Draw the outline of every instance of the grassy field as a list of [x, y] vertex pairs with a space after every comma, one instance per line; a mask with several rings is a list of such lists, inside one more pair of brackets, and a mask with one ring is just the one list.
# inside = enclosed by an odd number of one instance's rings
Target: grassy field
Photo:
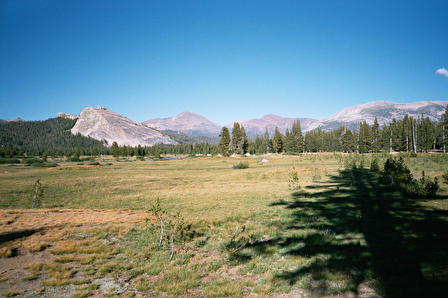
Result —
[[[446, 292], [448, 278], [448, 186], [441, 181], [438, 197], [421, 199], [409, 196], [378, 182], [379, 174], [368, 170], [372, 158], [384, 161], [385, 156], [328, 154], [310, 154], [299, 156], [270, 155], [265, 157], [269, 162], [261, 163], [262, 157], [234, 158], [192, 158], [168, 161], [124, 161], [100, 160], [100, 165], [61, 163], [58, 167], [34, 168], [21, 165], [0, 165], [0, 208], [4, 209], [0, 226], [0, 293], [6, 296], [21, 295], [66, 295], [76, 297], [96, 295], [242, 296], [256, 294], [264, 296], [296, 296], [357, 295], [362, 297], [393, 296], [421, 296], [434, 297]], [[158, 246], [159, 230], [157, 218], [152, 213], [145, 213], [158, 199], [166, 212], [166, 224], [179, 211], [189, 227], [182, 241], [177, 238], [174, 244], [176, 254], [171, 262], [169, 240]], [[423, 170], [428, 177], [440, 177], [448, 168], [448, 158], [442, 155], [426, 154], [404, 159], [417, 178]], [[38, 178], [44, 187], [42, 210], [30, 210], [33, 185]], [[298, 174], [298, 188], [290, 190], [289, 181], [293, 168]], [[249, 169], [232, 168], [241, 161], [248, 162]]]

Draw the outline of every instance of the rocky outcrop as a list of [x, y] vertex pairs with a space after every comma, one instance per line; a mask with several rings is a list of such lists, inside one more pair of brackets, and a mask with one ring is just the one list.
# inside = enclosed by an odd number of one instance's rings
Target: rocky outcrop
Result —
[[57, 118], [62, 118], [74, 120], [79, 118], [79, 116], [73, 114], [60, 112], [60, 113], [57, 114]]
[[142, 146], [151, 146], [157, 144], [175, 144], [177, 143], [168, 136], [158, 131], [143, 124], [135, 122], [124, 116], [109, 110], [103, 107], [88, 107], [82, 111], [75, 125], [71, 130], [71, 134], [80, 134], [84, 136], [88, 136], [98, 140], [105, 140], [110, 146], [115, 140], [119, 145]]

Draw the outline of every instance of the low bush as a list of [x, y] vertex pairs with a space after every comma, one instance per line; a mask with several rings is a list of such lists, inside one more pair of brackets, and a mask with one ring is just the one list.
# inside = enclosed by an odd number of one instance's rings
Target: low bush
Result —
[[245, 169], [249, 168], [249, 163], [247, 162], [240, 162], [237, 164], [233, 165], [233, 168], [236, 169]]
[[422, 177], [419, 179], [415, 179], [411, 173], [409, 169], [405, 163], [402, 157], [396, 158], [389, 157], [384, 165], [384, 169], [382, 173], [382, 182], [393, 185], [410, 194], [422, 197], [428, 197], [435, 196], [439, 188], [437, 176], [434, 180], [429, 177], [425, 176], [425, 172], [422, 172]]
[[98, 162], [90, 162], [89, 165], [102, 165]]
[[290, 155], [299, 156], [303, 153], [299, 152], [294, 152], [288, 151], [283, 154], [285, 155]]
[[55, 167], [59, 165], [56, 163], [39, 162], [35, 162], [37, 163], [33, 163], [29, 166], [36, 167], [44, 167], [42, 168], [49, 167]]
[[391, 185], [395, 185], [406, 184], [410, 183], [414, 180], [412, 175], [410, 171], [404, 162], [404, 160], [402, 157], [396, 158], [389, 157], [386, 161], [384, 165], [384, 169], [382, 173], [382, 181], [385, 183], [390, 183]]
[[43, 163], [43, 161], [39, 158], [26, 158], [22, 160], [22, 163], [28, 165], [30, 165], [38, 163]]
[[372, 160], [370, 166], [370, 171], [375, 172], [379, 172], [380, 170], [378, 160], [379, 159], [375, 158], [373, 159]]
[[0, 158], [0, 164], [9, 164], [20, 163], [20, 160], [16, 158]]
[[79, 157], [73, 156], [68, 158], [65, 160], [68, 162], [79, 162], [81, 161]]
[[446, 171], [442, 176], [443, 182], [446, 184], [448, 184], [448, 171]]

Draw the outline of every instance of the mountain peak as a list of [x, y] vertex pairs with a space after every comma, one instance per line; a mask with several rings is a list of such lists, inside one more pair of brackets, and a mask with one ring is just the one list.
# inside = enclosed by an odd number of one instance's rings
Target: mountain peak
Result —
[[151, 119], [143, 122], [146, 126], [152, 127], [159, 130], [166, 130], [180, 132], [193, 135], [212, 136], [219, 134], [221, 127], [218, 125], [212, 122], [203, 116], [187, 110], [180, 113], [175, 116], [167, 118], [161, 118]]
[[71, 130], [72, 134], [78, 134], [91, 137], [98, 140], [106, 140], [109, 145], [116, 141], [119, 145], [126, 145], [135, 146], [139, 145], [146, 146], [150, 146], [161, 143], [166, 144], [175, 144], [177, 143], [167, 136], [145, 125], [135, 122], [124, 116], [102, 107], [88, 107], [83, 110], [80, 115], [78, 120], [75, 125]]
[[270, 113], [272, 114], [267, 114], [261, 117], [261, 119], [269, 120], [273, 120], [284, 119], [283, 117], [277, 115]]
[[186, 110], [182, 112], [177, 115], [199, 115], [188, 110]]
[[423, 101], [408, 103], [398, 103], [386, 101], [374, 101], [346, 108], [338, 112], [331, 117], [323, 120], [315, 128], [319, 127], [325, 130], [330, 130], [345, 125], [349, 125], [350, 128], [356, 129], [359, 123], [365, 121], [370, 125], [372, 125], [376, 116], [380, 125], [388, 124], [393, 119], [401, 120], [406, 113], [411, 117], [418, 118], [421, 114], [425, 117], [429, 117], [431, 121], [439, 121], [441, 116], [443, 113], [448, 101]]

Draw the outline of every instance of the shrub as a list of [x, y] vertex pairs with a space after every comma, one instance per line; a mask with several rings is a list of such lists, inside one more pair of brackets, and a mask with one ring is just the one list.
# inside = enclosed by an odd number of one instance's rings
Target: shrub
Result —
[[25, 158], [27, 159], [23, 159], [22, 163], [27, 164], [25, 165], [30, 165], [38, 163], [43, 163], [43, 161], [41, 159], [37, 158]]
[[414, 180], [413, 177], [405, 163], [402, 157], [396, 158], [389, 157], [386, 161], [384, 165], [384, 169], [382, 173], [382, 178], [383, 182], [388, 183], [395, 185], [410, 183]]
[[370, 166], [370, 171], [374, 172], [378, 172], [380, 170], [378, 162], [378, 160], [379, 159], [376, 158], [372, 159]]
[[422, 172], [422, 177], [419, 179], [414, 179], [412, 174], [411, 174], [402, 157], [397, 158], [393, 158], [389, 157], [384, 165], [384, 169], [382, 173], [382, 182], [389, 183], [401, 189], [410, 194], [420, 196], [426, 197], [435, 196], [439, 188], [437, 177], [433, 180], [429, 177], [425, 176], [425, 172]]
[[56, 163], [36, 162], [37, 163], [33, 163], [29, 166], [36, 167], [55, 167], [59, 165]]
[[298, 173], [294, 167], [293, 168], [289, 174], [289, 181], [291, 189], [291, 190], [295, 190], [297, 186], [300, 188], [300, 185], [298, 185], [299, 180]]
[[65, 161], [70, 162], [79, 162], [81, 161], [79, 157], [73, 156], [66, 159], [68, 160]]
[[446, 171], [442, 176], [443, 182], [446, 184], [448, 184], [448, 171]]
[[249, 163], [247, 162], [239, 162], [238, 164], [234, 165], [233, 166], [234, 169], [244, 169], [249, 168]]
[[0, 158], [0, 164], [7, 164], [20, 163], [20, 160], [16, 158]]
[[90, 162], [89, 165], [102, 165], [98, 162]]
[[36, 180], [36, 181], [33, 187], [32, 202], [32, 208], [40, 208], [42, 204], [42, 200], [44, 195], [44, 192], [42, 184], [41, 185], [40, 180]]
[[423, 196], [435, 196], [439, 188], [438, 182], [438, 178], [436, 176], [433, 180], [425, 175], [424, 171], [422, 172], [422, 176], [417, 182], [417, 183], [419, 190], [419, 194]]

